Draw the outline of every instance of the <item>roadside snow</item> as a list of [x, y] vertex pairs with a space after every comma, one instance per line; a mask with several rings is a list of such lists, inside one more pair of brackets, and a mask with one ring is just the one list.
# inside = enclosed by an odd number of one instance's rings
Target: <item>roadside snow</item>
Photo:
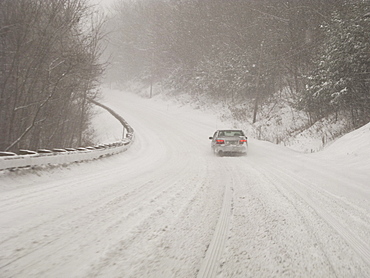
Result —
[[115, 142], [122, 140], [123, 129], [122, 124], [116, 119], [107, 111], [99, 106], [94, 106], [94, 116], [92, 122], [92, 126], [94, 127], [95, 143], [98, 144], [103, 144]]
[[[359, 158], [358, 159], [360, 163], [363, 158], [367, 162], [370, 157], [370, 123], [369, 123], [358, 129], [343, 136], [325, 148], [324, 152], [329, 155], [338, 156], [347, 156]], [[369, 163], [363, 163], [366, 165], [367, 164], [369, 167]]]

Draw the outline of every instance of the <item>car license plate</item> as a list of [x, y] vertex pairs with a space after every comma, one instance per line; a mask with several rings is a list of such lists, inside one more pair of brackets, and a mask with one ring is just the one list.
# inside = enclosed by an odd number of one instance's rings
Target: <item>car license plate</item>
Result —
[[231, 145], [237, 145], [237, 141], [229, 141], [228, 144]]

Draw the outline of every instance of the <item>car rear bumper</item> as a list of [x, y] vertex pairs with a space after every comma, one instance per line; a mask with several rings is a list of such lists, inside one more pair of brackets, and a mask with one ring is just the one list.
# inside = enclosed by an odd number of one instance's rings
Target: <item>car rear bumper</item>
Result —
[[247, 151], [247, 146], [243, 145], [238, 146], [232, 145], [223, 145], [221, 146], [217, 146], [215, 149], [215, 150], [218, 154], [220, 152], [227, 153], [246, 153]]

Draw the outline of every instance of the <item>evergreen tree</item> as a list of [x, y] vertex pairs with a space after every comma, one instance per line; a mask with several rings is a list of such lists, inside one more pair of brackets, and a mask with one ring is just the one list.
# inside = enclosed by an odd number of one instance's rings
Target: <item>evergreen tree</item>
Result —
[[369, 1], [361, 1], [354, 3], [346, 3], [341, 10], [334, 11], [330, 22], [323, 26], [326, 35], [326, 39], [321, 52], [316, 62], [317, 67], [310, 76], [308, 90], [302, 100], [303, 107], [309, 112], [314, 114], [318, 118], [323, 117], [331, 113], [346, 112], [350, 113], [352, 122], [355, 127], [362, 125], [370, 120], [370, 94], [369, 90], [370, 70], [370, 17], [367, 15], [370, 11], [370, 6]]

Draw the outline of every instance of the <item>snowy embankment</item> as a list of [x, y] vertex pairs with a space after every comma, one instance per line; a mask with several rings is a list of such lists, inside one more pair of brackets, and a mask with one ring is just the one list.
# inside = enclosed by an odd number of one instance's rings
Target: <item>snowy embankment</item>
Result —
[[217, 157], [212, 154], [208, 138], [217, 128], [230, 128], [230, 123], [220, 121], [213, 115], [184, 106], [173, 106], [159, 98], [147, 99], [128, 93], [105, 89], [105, 103], [126, 119], [135, 128], [135, 141], [125, 153], [90, 162], [36, 172], [12, 173], [0, 176], [0, 277], [234, 277], [370, 277], [370, 216], [369, 125], [340, 138], [324, 151], [311, 154], [300, 153], [282, 146], [253, 139], [249, 139], [249, 154], [245, 157]]
[[108, 122], [113, 122], [115, 117], [122, 126], [116, 130], [121, 132], [121, 139], [104, 143], [101, 141], [99, 145], [94, 147], [83, 148], [73, 149], [75, 148], [57, 149], [52, 151], [48, 150], [41, 150], [37, 152], [29, 152], [28, 154], [18, 155], [11, 153], [7, 156], [0, 156], [0, 171], [2, 170], [19, 168], [52, 165], [60, 165], [97, 159], [119, 153], [127, 150], [131, 144], [134, 137], [133, 129], [123, 118], [114, 111], [108, 107], [95, 101], [90, 100], [96, 105], [101, 107], [110, 113], [109, 116]]
[[[338, 163], [348, 170], [360, 170], [365, 172], [370, 172], [370, 122], [364, 126], [354, 131], [343, 136], [329, 145], [320, 153], [318, 153], [318, 156], [325, 157]], [[370, 179], [369, 182], [370, 185]]]

